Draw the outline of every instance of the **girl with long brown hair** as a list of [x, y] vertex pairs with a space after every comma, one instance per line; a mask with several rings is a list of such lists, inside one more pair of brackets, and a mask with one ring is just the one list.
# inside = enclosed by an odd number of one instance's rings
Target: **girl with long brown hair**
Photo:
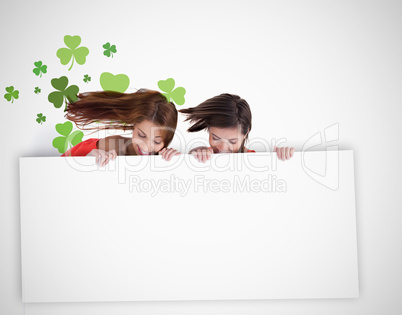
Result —
[[[210, 147], [199, 147], [195, 148], [190, 151], [198, 160], [204, 162], [210, 158], [213, 153], [245, 153], [256, 152], [245, 147], [245, 144], [252, 126], [252, 114], [248, 103], [237, 95], [224, 93], [206, 100], [197, 106], [192, 108], [182, 109], [178, 111], [188, 116], [184, 121], [190, 121], [192, 124], [188, 130], [190, 132], [195, 132], [203, 130], [207, 130], [209, 134], [209, 141]], [[294, 148], [286, 147], [278, 149], [275, 145], [274, 149], [279, 159], [284, 160], [291, 158], [294, 152]]]
[[[79, 94], [77, 101], [67, 103], [65, 118], [75, 122], [78, 128], [83, 130], [102, 129], [112, 129], [133, 130], [132, 138], [117, 135], [100, 139], [92, 138], [80, 143], [66, 151], [62, 156], [95, 156], [100, 166], [106, 165], [110, 160], [114, 160], [119, 155], [147, 155], [160, 154], [164, 159], [169, 160], [175, 155], [181, 154], [176, 150], [167, 148], [173, 138], [177, 124], [177, 111], [175, 105], [167, 100], [162, 94], [156, 91], [141, 89], [134, 93], [123, 93], [110, 91], [90, 92]], [[87, 125], [96, 122], [102, 123], [105, 125], [89, 128], [83, 128]]]

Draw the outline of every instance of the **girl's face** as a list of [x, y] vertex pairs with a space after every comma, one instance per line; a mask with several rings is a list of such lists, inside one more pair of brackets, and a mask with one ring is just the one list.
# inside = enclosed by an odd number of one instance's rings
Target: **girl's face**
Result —
[[136, 155], [148, 155], [155, 154], [161, 150], [164, 146], [162, 135], [162, 128], [156, 125], [149, 120], [145, 120], [140, 123], [135, 124], [133, 131], [132, 142]]
[[236, 152], [240, 149], [241, 145], [244, 140], [246, 135], [242, 135], [240, 126], [232, 128], [227, 128], [209, 127], [209, 142], [215, 154], [216, 153], [231, 153]]

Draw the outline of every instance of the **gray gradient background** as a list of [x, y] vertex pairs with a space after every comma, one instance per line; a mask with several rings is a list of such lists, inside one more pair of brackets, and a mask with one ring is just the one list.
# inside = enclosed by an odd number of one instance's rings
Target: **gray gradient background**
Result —
[[[8, 3], [1, 1], [0, 37], [2, 45], [0, 65], [0, 111], [2, 119], [1, 130], [3, 152], [0, 157], [0, 192], [0, 314], [81, 314], [380, 314], [398, 314], [402, 313], [401, 196], [398, 177], [402, 175], [400, 161], [402, 63], [402, 1], [181, 1], [112, 1], [99, 3], [94, 1], [16, 1]], [[65, 75], [82, 90], [100, 90], [98, 78], [102, 71], [128, 74], [131, 81], [129, 91], [142, 87], [157, 89], [156, 81], [172, 77], [187, 90], [185, 107], [193, 106], [210, 97], [223, 92], [239, 94], [249, 102], [253, 112], [253, 128], [249, 138], [285, 138], [298, 152], [310, 137], [335, 123], [339, 123], [339, 148], [354, 150], [356, 194], [360, 298], [347, 300], [297, 300], [107, 303], [51, 304], [21, 304], [21, 273], [18, 156], [57, 156], [57, 152], [50, 144], [55, 135], [54, 124], [64, 121], [62, 113], [46, 101], [51, 90], [49, 79]], [[64, 46], [63, 36], [79, 34], [91, 52], [84, 66], [75, 65], [70, 73], [57, 61], [56, 50]], [[49, 72], [40, 79], [32, 74], [33, 62], [43, 60], [49, 67]], [[11, 104], [4, 99], [5, 88], [11, 84], [20, 90], [20, 99]], [[112, 60], [103, 56], [101, 45], [108, 41], [117, 45], [118, 52]], [[40, 126], [34, 121], [39, 111], [47, 115], [47, 122]], [[86, 86], [81, 79], [88, 72], [92, 77], [92, 83]], [[42, 95], [32, 93], [35, 86], [42, 87]], [[178, 130], [184, 132], [187, 125], [180, 120]], [[195, 139], [196, 135], [186, 135], [186, 140]]]

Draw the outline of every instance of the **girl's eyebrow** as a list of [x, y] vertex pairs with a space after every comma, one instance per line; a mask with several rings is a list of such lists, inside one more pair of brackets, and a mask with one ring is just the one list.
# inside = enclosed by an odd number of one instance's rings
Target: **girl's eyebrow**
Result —
[[[139, 128], [138, 129], [145, 135], [148, 135], [144, 132]], [[161, 136], [160, 136], [155, 136], [155, 138], [159, 138], [157, 137], [162, 138]]]
[[[216, 135], [212, 133], [211, 134], [217, 138], [219, 138], [219, 139], [221, 138]], [[231, 140], [238, 140], [238, 138], [230, 138], [232, 139], [228, 139]]]

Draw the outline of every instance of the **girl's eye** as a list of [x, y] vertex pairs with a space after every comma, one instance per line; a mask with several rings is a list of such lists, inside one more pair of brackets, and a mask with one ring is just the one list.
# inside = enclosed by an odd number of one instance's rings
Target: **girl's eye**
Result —
[[158, 142], [154, 141], [154, 143], [158, 145], [162, 143], [160, 142]]
[[218, 138], [212, 137], [214, 141], [215, 140], [216, 141], [220, 139]]
[[236, 144], [237, 142], [237, 140], [233, 141], [230, 141], [231, 144]]
[[146, 136], [144, 135], [142, 135], [138, 133], [138, 136], [142, 138], [146, 138]]

